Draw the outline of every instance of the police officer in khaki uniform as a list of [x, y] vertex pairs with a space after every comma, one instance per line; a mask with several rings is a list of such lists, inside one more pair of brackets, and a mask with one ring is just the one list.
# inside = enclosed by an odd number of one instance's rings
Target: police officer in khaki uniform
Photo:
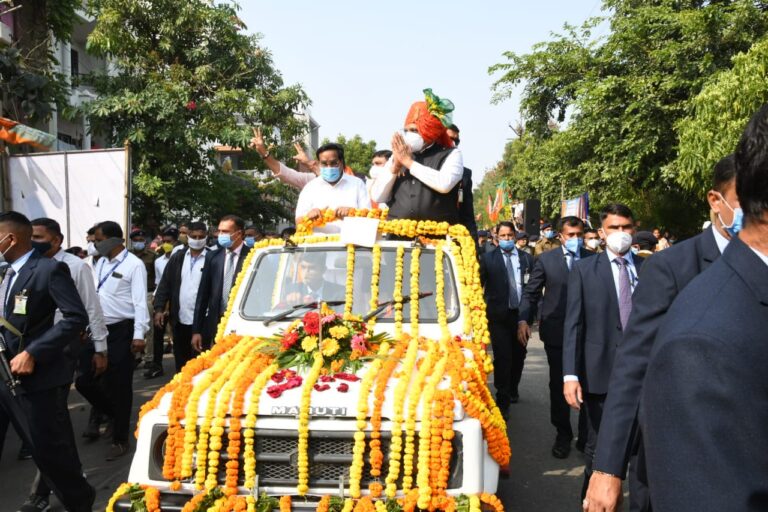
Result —
[[550, 223], [544, 223], [541, 227], [541, 237], [536, 245], [534, 249], [534, 257], [537, 258], [543, 253], [561, 246], [561, 244], [556, 235], [555, 231]]

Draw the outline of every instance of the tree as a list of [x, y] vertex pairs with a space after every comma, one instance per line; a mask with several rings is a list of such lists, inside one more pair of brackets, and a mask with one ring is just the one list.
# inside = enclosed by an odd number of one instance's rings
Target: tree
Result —
[[52, 49], [54, 41], [66, 41], [70, 37], [76, 17], [75, 10], [81, 6], [81, 0], [29, 0], [22, 3], [14, 15], [14, 32], [17, 38], [12, 45], [0, 48], [0, 97], [5, 111], [0, 113], [20, 122], [31, 123], [47, 121], [52, 114], [55, 106], [62, 108], [66, 106], [69, 93], [65, 77], [53, 71], [53, 66], [56, 62]]
[[283, 160], [292, 154], [292, 143], [306, 131], [306, 125], [295, 115], [309, 104], [309, 100], [299, 85], [286, 87], [268, 52], [259, 45], [259, 37], [244, 34], [245, 27], [237, 16], [238, 5], [215, 4], [204, 0], [92, 0], [88, 7], [97, 20], [88, 42], [89, 51], [109, 58], [115, 65], [115, 74], [89, 76], [86, 81], [94, 86], [99, 97], [81, 110], [89, 117], [93, 131], [106, 135], [112, 144], [130, 141], [133, 157], [134, 222], [151, 227], [157, 226], [173, 212], [184, 212], [188, 216], [212, 220], [224, 211], [256, 220], [291, 216], [274, 193], [256, 180], [243, 176], [228, 176], [216, 170], [213, 147], [218, 144], [244, 148], [246, 158], [254, 152], [247, 148], [254, 125], [262, 125], [275, 144], [274, 154]]
[[[506, 98], [517, 84], [526, 83], [521, 104], [527, 132], [517, 146], [507, 179], [514, 192], [539, 194], [544, 216], [558, 213], [561, 188], [567, 197], [588, 191], [596, 207], [615, 200], [628, 203], [647, 224], [661, 223], [679, 232], [692, 232], [700, 223], [706, 204], [693, 191], [701, 186], [681, 188], [667, 167], [677, 159], [678, 123], [691, 113], [692, 102], [713, 75], [731, 67], [733, 56], [748, 49], [768, 33], [768, 17], [760, 4], [749, 0], [718, 1], [668, 0], [641, 2], [634, 0], [606, 0], [603, 4], [607, 17], [589, 20], [578, 29], [566, 25], [565, 35], [555, 35], [552, 41], [538, 44], [529, 55], [505, 54], [508, 61], [492, 67], [490, 73], [502, 73], [495, 85], [497, 102]], [[603, 23], [611, 28], [606, 37], [595, 38], [592, 32]], [[566, 121], [560, 131], [552, 129], [552, 119]]]
[[[349, 139], [343, 135], [339, 134], [334, 142], [338, 143], [344, 147], [346, 164], [357, 173], [367, 175], [372, 163], [373, 155], [377, 149], [376, 145], [376, 141], [372, 140], [365, 142], [360, 135], [356, 135]], [[331, 143], [330, 139], [323, 139], [323, 144]]]

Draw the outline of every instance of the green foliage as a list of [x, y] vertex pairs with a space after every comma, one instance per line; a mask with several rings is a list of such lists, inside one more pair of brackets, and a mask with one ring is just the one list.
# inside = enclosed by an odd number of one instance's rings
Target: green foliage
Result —
[[326, 144], [330, 142], [335, 142], [343, 146], [345, 151], [345, 155], [346, 165], [357, 173], [367, 175], [372, 163], [373, 155], [377, 149], [376, 145], [376, 141], [372, 140], [365, 142], [360, 135], [356, 135], [349, 139], [339, 133], [335, 141], [325, 138], [321, 144]]
[[0, 51], [0, 97], [5, 105], [8, 114], [11, 118], [22, 122], [29, 121], [33, 122], [48, 119], [52, 112], [52, 105], [63, 102], [66, 91], [66, 83], [58, 76], [50, 71], [37, 71], [29, 69], [26, 62], [21, 57], [19, 50], [13, 47], [2, 47]]
[[674, 180], [683, 188], [701, 194], [708, 190], [713, 166], [724, 156], [734, 151], [740, 135], [752, 114], [768, 101], [768, 38], [755, 44], [748, 52], [737, 55], [733, 60], [733, 68], [712, 76], [701, 91], [692, 101], [692, 114], [682, 119], [676, 127], [680, 136], [678, 158], [663, 170], [670, 180]]
[[[504, 72], [495, 83], [496, 100], [503, 100], [518, 83], [526, 83], [521, 104], [526, 134], [512, 145], [504, 164], [506, 179], [515, 197], [540, 197], [545, 217], [558, 213], [561, 189], [568, 198], [589, 191], [593, 208], [615, 201], [626, 202], [645, 223], [660, 223], [679, 232], [692, 232], [704, 216], [705, 204], [698, 192], [705, 186], [700, 181], [708, 169], [692, 178], [698, 181], [682, 189], [669, 165], [677, 159], [678, 124], [691, 113], [693, 101], [714, 74], [730, 68], [732, 56], [745, 51], [768, 33], [768, 16], [761, 7], [751, 0], [696, 1], [662, 0], [651, 2], [612, 0], [604, 2], [606, 17], [589, 20], [578, 29], [566, 25], [565, 35], [554, 35], [553, 41], [537, 44], [529, 55], [505, 54], [508, 61], [490, 68], [492, 73]], [[611, 27], [608, 35], [596, 39], [592, 33], [602, 27]], [[566, 121], [559, 131], [554, 120]]]
[[88, 41], [89, 51], [108, 58], [117, 65], [114, 75], [92, 75], [85, 80], [96, 88], [99, 98], [83, 107], [83, 112], [89, 116], [93, 131], [105, 135], [113, 145], [128, 141], [132, 146], [134, 220], [142, 225], [155, 226], [170, 216], [180, 215], [212, 220], [224, 213], [237, 213], [262, 224], [270, 224], [278, 217], [291, 217], [281, 202], [286, 193], [280, 186], [241, 176], [225, 176], [216, 169], [213, 147], [218, 144], [244, 148], [246, 160], [252, 151], [247, 148], [255, 125], [267, 126], [265, 136], [277, 142], [276, 157], [287, 160], [291, 153], [291, 143], [306, 131], [306, 125], [295, 115], [310, 103], [300, 86], [285, 86], [267, 51], [259, 46], [259, 36], [247, 36], [237, 15], [237, 6], [214, 4], [205, 0], [92, 0], [88, 9], [98, 19]]

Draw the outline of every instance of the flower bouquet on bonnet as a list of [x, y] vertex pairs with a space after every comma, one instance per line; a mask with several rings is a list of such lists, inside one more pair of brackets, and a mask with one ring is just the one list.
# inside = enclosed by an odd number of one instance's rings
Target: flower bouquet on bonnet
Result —
[[316, 353], [320, 353], [324, 360], [322, 372], [334, 374], [347, 371], [354, 373], [362, 366], [362, 362], [375, 356], [381, 343], [387, 339], [387, 335], [383, 333], [373, 334], [361, 317], [336, 312], [323, 302], [318, 310], [307, 312], [303, 317], [292, 322], [286, 330], [277, 332], [275, 336], [269, 340], [268, 352], [273, 353], [280, 368], [299, 367], [311, 368]]

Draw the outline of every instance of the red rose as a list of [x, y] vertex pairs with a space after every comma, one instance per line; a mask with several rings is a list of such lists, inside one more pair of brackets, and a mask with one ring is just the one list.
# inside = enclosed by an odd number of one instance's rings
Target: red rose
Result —
[[309, 312], [304, 315], [303, 319], [304, 329], [308, 334], [313, 335], [317, 335], [319, 332], [319, 328], [320, 320], [318, 312]]
[[338, 379], [350, 382], [355, 382], [360, 380], [360, 378], [353, 374], [345, 373], [337, 373], [333, 376]]
[[315, 390], [319, 392], [325, 391], [331, 388], [329, 384], [315, 384], [314, 387]]
[[349, 389], [349, 388], [348, 384], [344, 383], [340, 383], [337, 389], [339, 392], [346, 393]]
[[197, 108], [196, 103], [194, 100], [191, 100], [187, 103], [186, 107], [189, 111], [193, 111]]

